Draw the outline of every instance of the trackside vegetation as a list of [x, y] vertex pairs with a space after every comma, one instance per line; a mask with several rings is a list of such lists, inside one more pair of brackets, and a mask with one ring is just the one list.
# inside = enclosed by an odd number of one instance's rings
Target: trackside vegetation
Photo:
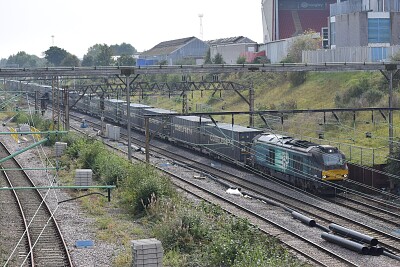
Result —
[[97, 221], [98, 233], [97, 238], [110, 242], [117, 242], [121, 239], [125, 249], [114, 258], [114, 266], [131, 266], [131, 255], [130, 240], [153, 237], [161, 240], [164, 248], [164, 266], [229, 266], [240, 267], [263, 266], [308, 266], [298, 260], [279, 244], [276, 239], [261, 234], [257, 228], [244, 219], [238, 218], [225, 213], [220, 207], [201, 202], [197, 203], [189, 201], [177, 193], [169, 179], [151, 166], [141, 163], [130, 164], [126, 159], [110, 151], [100, 141], [69, 134], [62, 140], [68, 143], [68, 148], [62, 159], [62, 165], [67, 168], [60, 173], [61, 179], [66, 183], [72, 183], [75, 168], [89, 168], [93, 170], [95, 182], [102, 185], [107, 184], [117, 185], [117, 189], [112, 192], [112, 203], [101, 200], [97, 196], [81, 199], [82, 204]]

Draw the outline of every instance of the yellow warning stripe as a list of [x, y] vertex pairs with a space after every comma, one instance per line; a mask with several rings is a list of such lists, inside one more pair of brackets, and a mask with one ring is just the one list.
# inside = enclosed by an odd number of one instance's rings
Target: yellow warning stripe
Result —
[[12, 128], [14, 127], [9, 127], [10, 131], [11, 132], [15, 132], [15, 134], [11, 134], [11, 136], [18, 144], [19, 142], [18, 134], [16, 130], [17, 129]]
[[[35, 140], [39, 140], [41, 139], [41, 135], [39, 134], [32, 134]], [[40, 132], [39, 130], [34, 127], [31, 126], [30, 128], [31, 132]]]

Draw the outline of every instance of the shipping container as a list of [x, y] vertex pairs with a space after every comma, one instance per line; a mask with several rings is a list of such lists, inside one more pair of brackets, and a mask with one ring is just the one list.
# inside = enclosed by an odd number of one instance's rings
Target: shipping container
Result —
[[155, 116], [151, 116], [149, 119], [149, 127], [150, 131], [152, 134], [156, 132], [157, 132], [157, 134], [163, 137], [167, 137], [170, 136], [171, 132], [171, 122], [172, 116], [168, 116], [172, 114], [177, 114], [177, 112], [171, 110], [167, 110], [158, 108], [152, 108], [150, 109], [144, 109], [143, 111], [143, 115], [157, 115]]
[[244, 162], [247, 160], [248, 154], [251, 144], [253, 138], [262, 132], [261, 130], [225, 123], [218, 123], [216, 124], [208, 124], [205, 126], [206, 144], [207, 149], [212, 153], [232, 160]]
[[126, 101], [117, 99], [104, 99], [104, 112], [103, 114], [106, 119], [119, 123], [122, 119], [123, 108], [124, 108]]
[[[143, 130], [144, 128], [144, 123], [143, 110], [146, 109], [152, 108], [151, 106], [138, 103], [130, 103], [130, 109], [131, 117], [130, 115], [131, 123], [131, 127]], [[124, 122], [127, 123], [127, 103], [126, 103], [122, 105], [124, 106], [122, 111]]]
[[174, 116], [172, 119], [172, 126], [171, 137], [177, 142], [185, 143], [188, 146], [199, 146], [205, 142], [204, 137], [204, 126], [212, 122], [210, 119], [202, 117], [196, 116]]

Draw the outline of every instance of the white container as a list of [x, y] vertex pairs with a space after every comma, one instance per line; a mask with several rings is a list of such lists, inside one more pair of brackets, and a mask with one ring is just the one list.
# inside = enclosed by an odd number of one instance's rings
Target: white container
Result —
[[59, 157], [63, 155], [65, 150], [67, 147], [67, 143], [63, 142], [56, 142], [55, 145], [55, 153], [56, 157]]
[[92, 170], [90, 169], [76, 169], [75, 181], [75, 185], [78, 186], [91, 186], [92, 184]]

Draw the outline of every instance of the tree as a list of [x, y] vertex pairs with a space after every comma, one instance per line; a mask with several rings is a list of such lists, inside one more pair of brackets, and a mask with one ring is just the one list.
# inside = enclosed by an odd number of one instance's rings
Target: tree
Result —
[[243, 56], [239, 56], [236, 62], [238, 64], [245, 64], [246, 62], [246, 58]]
[[130, 55], [134, 55], [137, 51], [136, 50], [131, 44], [123, 43], [119, 45], [118, 44], [112, 45], [110, 46], [112, 50], [114, 56]]
[[49, 49], [44, 52], [45, 53], [45, 57], [47, 61], [55, 66], [60, 66], [62, 61], [64, 60], [64, 59], [69, 53], [65, 50], [56, 46], [51, 46]]
[[321, 37], [314, 32], [312, 31], [306, 31], [304, 34], [297, 37], [290, 47], [288, 51], [288, 55], [287, 56], [282, 62], [287, 63], [301, 63], [302, 61], [302, 51], [305, 50], [315, 50], [321, 47]]
[[63, 66], [72, 66], [70, 67], [76, 66], [80, 66], [80, 61], [77, 56], [70, 54], [68, 54], [63, 60], [60, 65]]
[[90, 66], [94, 66], [94, 57], [91, 55], [85, 54], [82, 61], [82, 66], [88, 67]]
[[95, 64], [99, 66], [108, 66], [112, 65], [113, 61], [112, 56], [113, 56], [111, 48], [108, 45], [104, 44], [102, 45], [100, 45], [100, 50], [96, 58], [95, 59]]
[[0, 63], [0, 67], [5, 67], [7, 64], [7, 59], [5, 58], [1, 58]]
[[212, 64], [211, 56], [211, 52], [210, 49], [208, 49], [206, 54], [204, 64]]
[[270, 63], [270, 60], [265, 56], [257, 56], [259, 57], [255, 57], [252, 63], [255, 64], [266, 64]]
[[214, 58], [213, 61], [214, 64], [225, 64], [225, 62], [221, 54], [219, 53], [217, 53]]
[[38, 57], [34, 55], [30, 55], [23, 51], [21, 51], [14, 55], [10, 56], [5, 64], [5, 66], [21, 67], [28, 67], [32, 68], [45, 66], [45, 60]]
[[84, 66], [95, 66], [93, 65], [102, 66], [108, 66], [112, 65], [113, 62], [112, 57], [112, 50], [108, 45], [104, 44], [96, 44], [88, 49], [88, 53], [84, 55], [84, 56], [82, 64]]
[[[302, 35], [297, 37], [293, 43], [289, 48], [287, 57], [281, 62], [286, 63], [302, 63], [302, 50], [315, 50], [321, 47], [321, 40], [320, 36], [316, 37], [318, 35], [312, 31], [307, 31]], [[306, 72], [301, 71], [299, 72], [291, 72], [287, 75], [289, 80], [293, 86], [299, 86], [305, 82], [307, 76]]]
[[133, 56], [124, 54], [117, 59], [117, 64], [120, 66], [134, 66], [136, 65], [136, 61], [134, 57], [133, 59]]

